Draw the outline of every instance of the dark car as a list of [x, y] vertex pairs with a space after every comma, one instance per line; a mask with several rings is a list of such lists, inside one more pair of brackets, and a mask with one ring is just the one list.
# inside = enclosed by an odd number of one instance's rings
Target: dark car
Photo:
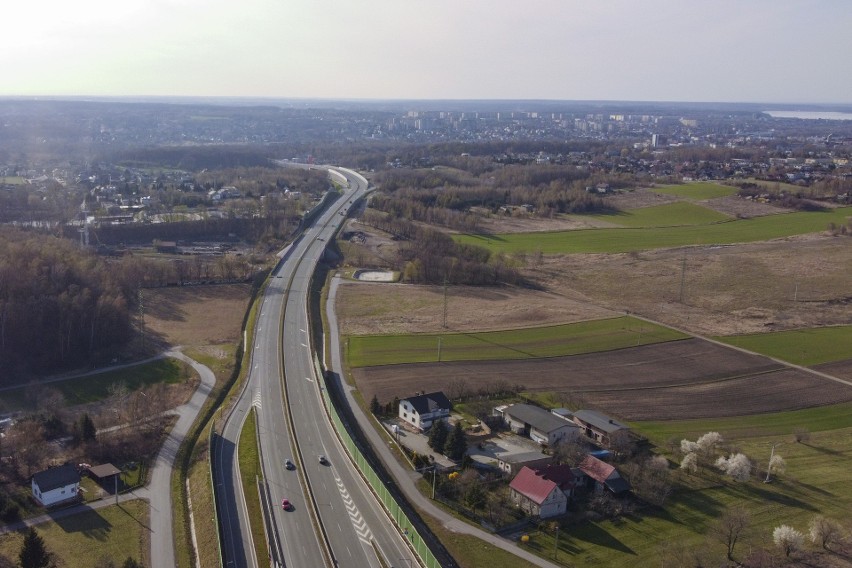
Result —
[[325, 455], [319, 455], [318, 457], [319, 463], [323, 465], [327, 465], [328, 463], [328, 461]]
[[290, 501], [286, 498], [284, 498], [281, 503], [282, 507], [285, 511], [291, 511], [293, 507]]
[[290, 458], [286, 458], [284, 462], [285, 468], [289, 470], [293, 470], [295, 469], [295, 465], [291, 459]]

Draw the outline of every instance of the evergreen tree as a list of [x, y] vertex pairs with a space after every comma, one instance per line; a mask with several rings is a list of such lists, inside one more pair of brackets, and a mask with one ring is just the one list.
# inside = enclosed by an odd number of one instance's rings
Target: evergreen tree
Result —
[[19, 556], [19, 560], [21, 568], [52, 568], [56, 566], [52, 554], [47, 550], [43, 540], [31, 526], [25, 537]]
[[443, 453], [448, 436], [448, 431], [446, 423], [442, 420], [436, 420], [431, 427], [428, 440], [428, 444], [430, 448], [439, 453]]
[[444, 446], [444, 455], [455, 461], [461, 460], [464, 456], [467, 450], [467, 444], [461, 422], [456, 422], [455, 427], [450, 431]]
[[382, 407], [379, 402], [377, 396], [378, 395], [374, 395], [370, 402], [370, 412], [377, 416], [382, 412]]
[[143, 568], [143, 565], [141, 563], [130, 557], [128, 557], [122, 565], [122, 568]]
[[96, 438], [97, 430], [91, 418], [88, 413], [84, 413], [80, 420], [80, 433], [81, 439], [85, 442], [94, 441]]

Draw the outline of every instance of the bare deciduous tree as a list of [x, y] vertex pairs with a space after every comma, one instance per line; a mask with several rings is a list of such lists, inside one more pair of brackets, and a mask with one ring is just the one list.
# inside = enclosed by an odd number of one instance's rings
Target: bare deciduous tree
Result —
[[843, 531], [841, 525], [834, 520], [825, 517], [821, 515], [816, 515], [811, 521], [809, 529], [809, 535], [812, 541], [826, 550], [830, 550], [832, 545], [836, 544], [842, 540], [843, 536]]
[[733, 560], [734, 549], [750, 522], [750, 513], [743, 506], [735, 506], [727, 509], [718, 520], [710, 529], [711, 535], [726, 547], [728, 560]]

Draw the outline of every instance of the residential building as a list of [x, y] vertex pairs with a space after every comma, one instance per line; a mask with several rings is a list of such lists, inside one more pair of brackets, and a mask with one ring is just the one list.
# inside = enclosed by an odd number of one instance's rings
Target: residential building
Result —
[[575, 479], [570, 466], [566, 465], [557, 465], [536, 469], [524, 466], [510, 483], [510, 498], [513, 504], [528, 514], [534, 516], [538, 516], [543, 519], [564, 514], [567, 510], [567, 504], [573, 494]]
[[496, 408], [494, 413], [501, 415], [504, 421], [511, 430], [517, 434], [527, 436], [542, 445], [552, 445], [564, 438], [578, 435], [579, 430], [576, 424], [565, 420], [542, 408], [527, 404], [520, 403]]
[[599, 412], [592, 410], [578, 410], [573, 415], [573, 420], [580, 428], [585, 435], [597, 443], [604, 446], [611, 446], [612, 438], [617, 432], [625, 431], [629, 431], [629, 427]]
[[553, 457], [538, 451], [516, 453], [506, 452], [496, 454], [498, 468], [505, 473], [511, 476], [517, 475], [523, 467], [527, 467], [535, 469], [550, 465], [553, 461]]
[[442, 391], [418, 395], [400, 400], [398, 412], [401, 419], [421, 432], [429, 429], [434, 421], [448, 419], [451, 408], [451, 404]]
[[44, 470], [33, 475], [31, 483], [33, 497], [41, 504], [46, 507], [76, 499], [79, 492], [80, 476], [76, 469], [73, 465], [68, 464], [61, 466]]

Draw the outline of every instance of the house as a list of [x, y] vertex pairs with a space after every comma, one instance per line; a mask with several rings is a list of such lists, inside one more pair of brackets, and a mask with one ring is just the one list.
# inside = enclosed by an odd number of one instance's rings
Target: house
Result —
[[617, 432], [625, 431], [629, 431], [629, 427], [599, 412], [592, 410], [578, 410], [573, 415], [573, 420], [580, 428], [586, 436], [602, 446], [611, 446], [612, 438]]
[[441, 391], [425, 394], [420, 394], [415, 396], [400, 400], [399, 405], [399, 417], [404, 421], [420, 431], [427, 431], [435, 420], [446, 420], [449, 416], [451, 405], [448, 399]]
[[543, 467], [551, 464], [554, 458], [539, 451], [532, 451], [519, 453], [505, 452], [496, 454], [497, 461], [499, 469], [510, 476], [514, 476], [524, 467], [528, 467], [534, 469]]
[[539, 517], [543, 519], [564, 514], [567, 510], [568, 501], [573, 494], [575, 479], [570, 466], [566, 465], [553, 465], [542, 468], [535, 469], [524, 466], [510, 483], [510, 499], [513, 504], [528, 514]]
[[591, 455], [587, 455], [579, 465], [577, 469], [580, 473], [580, 481], [589, 489], [599, 493], [607, 490], [616, 495], [630, 491], [631, 487], [628, 481], [622, 477], [615, 467]]
[[46, 507], [76, 499], [79, 491], [80, 476], [76, 469], [73, 465], [68, 464], [61, 466], [44, 470], [33, 475], [31, 484], [33, 497], [41, 504]]
[[496, 408], [495, 412], [501, 414], [505, 423], [515, 433], [529, 437], [542, 445], [552, 445], [562, 439], [578, 435], [579, 430], [576, 424], [565, 420], [541, 408], [532, 405], [520, 403]]

